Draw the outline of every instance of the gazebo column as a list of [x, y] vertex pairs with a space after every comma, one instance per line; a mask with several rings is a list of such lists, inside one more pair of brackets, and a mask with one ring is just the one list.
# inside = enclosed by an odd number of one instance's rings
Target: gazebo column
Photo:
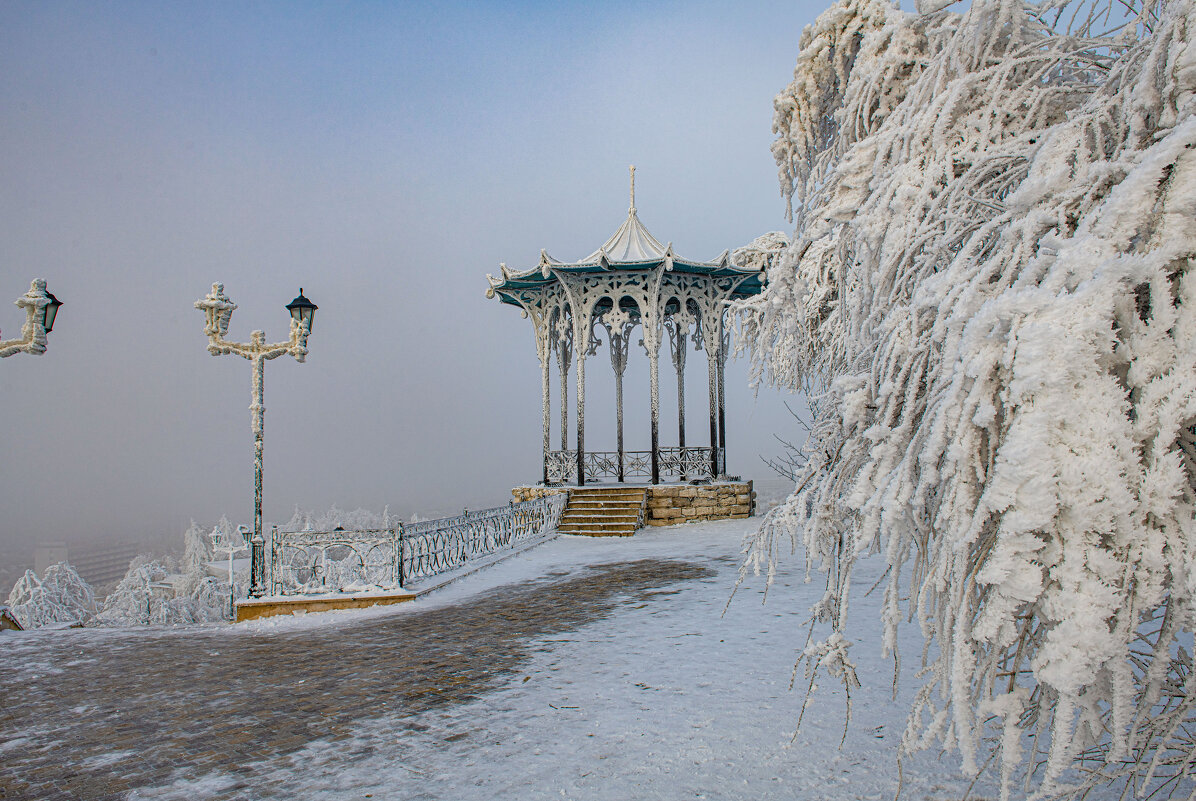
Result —
[[567, 396], [569, 363], [558, 360], [561, 386], [560, 403], [561, 418], [560, 425], [561, 449], [563, 451], [568, 449], [568, 428], [567, 424], [568, 414], [568, 403]]
[[718, 397], [718, 362], [719, 358], [715, 348], [707, 348], [708, 366], [709, 423], [711, 450], [711, 478], [718, 475], [718, 426], [717, 419], [719, 402]]
[[672, 361], [676, 371], [678, 406], [678, 442], [680, 454], [680, 478], [684, 481], [687, 477], [685, 471], [685, 384], [684, 371], [687, 357], [686, 342], [688, 337], [689, 323], [685, 314], [682, 312], [667, 319], [665, 324], [668, 331]]
[[679, 361], [676, 369], [677, 375], [678, 397], [678, 434], [679, 448], [683, 451], [685, 447], [685, 387], [684, 366], [685, 360], [683, 356]]
[[[572, 322], [569, 318], [569, 306], [562, 304], [558, 309], [553, 320], [551, 331], [557, 361], [560, 384], [560, 435], [562, 460], [569, 447], [568, 440], [568, 375], [572, 358], [572, 347], [573, 339]], [[568, 474], [568, 470], [562, 470], [562, 479]]]
[[624, 459], [623, 418], [623, 374], [622, 370], [615, 370], [616, 403], [616, 425], [617, 429], [616, 436], [617, 458], [618, 462], [617, 471], [617, 479], [619, 483], [625, 482]]
[[650, 375], [650, 420], [651, 442], [651, 484], [658, 484], [660, 476], [659, 419], [659, 354], [661, 334], [661, 327], [659, 307], [659, 279], [657, 279], [648, 308], [642, 318], [643, 334], [643, 342], [649, 359]]
[[604, 314], [601, 323], [607, 332], [609, 344], [611, 361], [615, 379], [616, 409], [617, 459], [617, 478], [620, 483], [625, 482], [623, 423], [623, 378], [626, 367], [630, 334], [633, 327], [629, 314], [615, 308]]
[[658, 484], [660, 480], [659, 411], [659, 354], [665, 319], [665, 305], [662, 299], [662, 288], [665, 274], [673, 269], [671, 244], [665, 254], [665, 259], [645, 283], [640, 299], [641, 321], [644, 345], [649, 359], [650, 374], [651, 450], [651, 484]]
[[582, 322], [574, 330], [574, 343], [576, 347], [577, 366], [577, 468], [578, 486], [584, 486], [585, 474], [584, 424], [585, 420], [585, 368], [586, 356], [596, 354], [600, 342], [594, 334], [595, 321], [592, 315], [593, 303], [592, 299], [582, 307], [584, 308], [576, 319]]
[[719, 347], [717, 357], [717, 398], [718, 446], [720, 451], [716, 455], [716, 477], [726, 473], [725, 454], [725, 384], [724, 379], [726, 358], [729, 347], [729, 340], [728, 333], [725, 329], [725, 320], [724, 315], [720, 314], [719, 321]]
[[560, 428], [561, 446], [561, 451], [568, 450], [568, 376], [571, 360], [571, 337], [558, 331], [556, 342], [556, 354], [561, 387], [560, 400], [561, 422]]
[[659, 463], [659, 342], [649, 349], [650, 375], [651, 434], [651, 458], [652, 484], [658, 484], [660, 475]]
[[543, 436], [542, 440], [543, 462], [543, 483], [546, 487], [549, 482], [550, 421], [550, 369], [549, 364], [550, 358], [547, 345], [543, 345], [539, 348], [540, 352], [541, 374]]
[[577, 443], [576, 453], [577, 467], [577, 486], [584, 486], [585, 481], [584, 460], [585, 390], [585, 358], [586, 354], [584, 349], [579, 349], [577, 356], [577, 406], [576, 421]]

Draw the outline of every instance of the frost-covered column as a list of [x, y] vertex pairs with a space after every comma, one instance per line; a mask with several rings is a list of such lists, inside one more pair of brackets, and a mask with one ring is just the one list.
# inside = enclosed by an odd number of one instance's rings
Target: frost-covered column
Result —
[[660, 289], [665, 271], [672, 268], [671, 258], [666, 258], [665, 263], [656, 270], [647, 289], [646, 302], [642, 307], [642, 315], [643, 343], [648, 356], [650, 373], [651, 453], [652, 484], [659, 483], [660, 470], [659, 459], [659, 354], [661, 339], [663, 310], [660, 298]]
[[578, 486], [584, 486], [584, 466], [585, 366], [586, 356], [596, 352], [597, 341], [593, 334], [593, 310], [602, 292], [602, 284], [594, 279], [576, 278], [557, 272], [557, 278], [568, 300], [572, 322], [572, 344], [576, 351], [577, 371], [577, 417], [576, 421], [577, 439], [577, 450], [576, 457]]
[[725, 385], [724, 378], [726, 361], [729, 350], [729, 331], [726, 326], [725, 311], [720, 309], [719, 320], [719, 338], [720, 344], [717, 361], [717, 399], [718, 443], [719, 451], [714, 461], [718, 467], [715, 476], [722, 476], [726, 473], [725, 456]]
[[710, 469], [712, 479], [719, 474], [718, 453], [718, 409], [719, 405], [718, 378], [721, 347], [722, 343], [719, 312], [709, 303], [705, 303], [701, 311], [700, 323], [703, 346], [707, 353], [708, 371], [708, 400], [711, 459]]
[[[238, 343], [225, 340], [232, 314], [237, 306], [223, 294], [223, 284], [215, 283], [207, 296], [193, 305], [206, 314], [205, 333], [209, 338], [208, 350], [212, 355], [233, 354], [250, 360], [253, 366], [251, 416], [255, 455], [255, 489], [253, 545], [254, 563], [251, 567], [252, 586], [249, 593], [256, 597], [263, 594], [259, 544], [264, 543], [262, 528], [262, 485], [264, 408], [264, 361], [290, 354], [297, 362], [304, 363], [307, 352], [307, 340], [310, 333], [311, 319], [309, 314], [302, 323], [297, 315], [292, 317], [289, 341], [267, 345], [263, 330], [252, 331], [250, 343]], [[300, 290], [300, 298], [306, 303]]]
[[0, 341], [0, 358], [11, 356], [17, 353], [28, 353], [32, 355], [40, 355], [46, 351], [47, 334], [51, 329], [58, 306], [63, 305], [46, 290], [46, 280], [41, 278], [32, 280], [29, 291], [15, 301], [15, 305], [26, 310], [26, 321], [23, 326], [21, 338]]
[[699, 309], [702, 346], [707, 352], [710, 441], [711, 453], [711, 477], [715, 478], [725, 472], [725, 466], [720, 458], [720, 452], [725, 446], [725, 405], [723, 399], [725, 361], [729, 347], [729, 332], [725, 325], [725, 316], [728, 299], [745, 278], [740, 276], [714, 279], [703, 288], [703, 296], [694, 300]]
[[550, 363], [554, 329], [551, 323], [551, 313], [545, 313], [543, 299], [537, 297], [535, 303], [524, 302], [524, 310], [531, 318], [535, 327], [535, 332], [537, 355], [541, 368], [542, 420], [542, 483], [546, 486], [549, 482], [550, 419]]
[[689, 334], [690, 316], [684, 305], [679, 311], [666, 319], [665, 324], [667, 330], [673, 364], [676, 370], [678, 402], [678, 445], [681, 452], [681, 479], [685, 480], [684, 463], [685, 465], [684, 450], [686, 445], [685, 436], [685, 385], [684, 372], [687, 354], [686, 343]]
[[538, 354], [541, 366], [542, 414], [543, 435], [542, 440], [543, 482], [546, 486], [549, 482], [548, 464], [550, 445], [550, 357], [547, 352], [547, 341], [542, 346], [541, 341], [547, 339], [546, 331], [537, 336]]
[[[576, 397], [577, 408], [576, 413], [576, 454], [577, 466], [576, 477], [578, 486], [583, 486], [585, 478], [584, 470], [585, 381], [585, 365], [586, 349], [584, 345], [578, 348], [576, 378], [577, 378]], [[574, 338], [579, 344], [585, 341], [582, 337], [588, 337], [588, 332], [577, 328], [575, 319]]]
[[623, 415], [623, 378], [627, 363], [630, 335], [634, 325], [629, 314], [619, 308], [614, 308], [605, 314], [601, 322], [608, 334], [611, 360], [615, 379], [616, 401], [617, 457], [618, 461], [617, 476], [619, 482], [625, 481], [624, 460]]
[[551, 446], [550, 427], [551, 412], [550, 403], [550, 368], [556, 333], [555, 319], [560, 310], [541, 291], [519, 298], [525, 314], [531, 318], [535, 331], [537, 355], [541, 368], [542, 424], [542, 483], [548, 485], [550, 478], [549, 463]]
[[562, 452], [568, 449], [568, 375], [570, 368], [572, 356], [572, 322], [566, 319], [567, 307], [561, 307], [556, 317], [554, 343], [561, 389], [560, 398], [561, 419], [560, 432]]
[[576, 318], [584, 321], [584, 331], [575, 327], [574, 334], [575, 342], [582, 343], [577, 350], [577, 473], [579, 486], [584, 485], [584, 454], [585, 392], [585, 357], [596, 354], [599, 343], [593, 332], [594, 320], [591, 314], [592, 304], [586, 304], [584, 317]]

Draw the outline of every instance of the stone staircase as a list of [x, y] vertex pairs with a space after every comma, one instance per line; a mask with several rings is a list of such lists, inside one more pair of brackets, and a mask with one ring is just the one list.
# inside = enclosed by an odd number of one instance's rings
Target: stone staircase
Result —
[[632, 536], [643, 523], [647, 499], [647, 489], [625, 486], [572, 488], [569, 500], [558, 527], [559, 531], [565, 534], [589, 536]]

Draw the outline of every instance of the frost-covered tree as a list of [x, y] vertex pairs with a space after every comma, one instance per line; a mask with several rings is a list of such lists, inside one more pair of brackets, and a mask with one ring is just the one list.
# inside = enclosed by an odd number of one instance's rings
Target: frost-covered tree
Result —
[[385, 507], [381, 514], [361, 508], [351, 511], [339, 509], [335, 504], [326, 512], [303, 511], [295, 507], [292, 517], [287, 523], [279, 527], [281, 531], [293, 532], [298, 531], [330, 531], [340, 527], [347, 531], [384, 529], [401, 522], [389, 514], [389, 506]]
[[99, 621], [106, 625], [148, 625], [155, 622], [155, 601], [161, 601], [160, 597], [155, 600], [155, 585], [165, 580], [169, 572], [162, 563], [147, 556], [139, 556], [132, 561], [125, 576], [107, 597], [99, 615]]
[[808, 666], [853, 683], [848, 617], [857, 560], [874, 552], [889, 565], [883, 585], [884, 650], [895, 653], [899, 623], [912, 618], [926, 638], [924, 679], [909, 718], [901, 753], [940, 743], [960, 752], [965, 771], [994, 765], [1003, 794], [1077, 795], [1116, 779], [1132, 797], [1192, 792], [1196, 747], [1191, 646], [1196, 600], [1196, 269], [1196, 3], [1180, 0], [976, 0], [960, 15], [931, 0], [909, 15], [880, 0], [841, 0], [804, 31], [793, 82], [776, 100], [774, 153], [795, 220], [793, 243], [769, 273], [767, 291], [746, 305], [742, 334], [754, 350], [758, 377], [815, 394], [817, 411], [794, 494], [767, 518], [749, 553], [755, 567], [771, 567], [781, 539], [792, 538], [827, 575], [826, 592], [813, 611], [823, 627], [806, 648]]
[[97, 613], [97, 604], [92, 588], [68, 563], [62, 562], [47, 568], [40, 580], [34, 571], [28, 570], [16, 583], [8, 596], [7, 603], [11, 612], [25, 630], [56, 623], [78, 623], [85, 624], [91, 621]]
[[[228, 584], [210, 576], [199, 577], [186, 593], [176, 591], [167, 581], [172, 572], [164, 562], [144, 556], [140, 556], [133, 560], [127, 573], [105, 600], [97, 618], [99, 624], [109, 626], [159, 625], [210, 622], [224, 619], [227, 606]], [[189, 582], [184, 574], [184, 586]]]
[[[208, 573], [208, 565], [213, 559], [212, 543], [195, 522], [191, 520], [191, 524], [184, 534], [184, 552], [179, 564], [179, 571], [182, 575], [182, 581], [178, 589], [179, 594], [189, 596], [194, 594]], [[222, 522], [228, 522], [222, 518]]]

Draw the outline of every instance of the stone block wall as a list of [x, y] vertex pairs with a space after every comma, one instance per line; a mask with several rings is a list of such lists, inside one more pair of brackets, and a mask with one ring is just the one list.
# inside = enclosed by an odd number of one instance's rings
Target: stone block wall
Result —
[[650, 488], [647, 513], [645, 525], [661, 526], [701, 521], [748, 517], [754, 512], [755, 496], [752, 480], [736, 482], [715, 483], [704, 485], [658, 485]]
[[513, 500], [517, 503], [537, 499], [541, 497], [568, 492], [568, 487], [519, 486], [512, 489]]
[[[754, 513], [756, 497], [752, 480], [695, 485], [685, 484], [647, 485], [649, 492], [645, 525], [662, 526], [701, 521], [748, 517]], [[515, 501], [519, 502], [568, 491], [567, 487], [522, 486], [511, 490]], [[593, 485], [597, 487], [609, 487], [613, 485]]]

